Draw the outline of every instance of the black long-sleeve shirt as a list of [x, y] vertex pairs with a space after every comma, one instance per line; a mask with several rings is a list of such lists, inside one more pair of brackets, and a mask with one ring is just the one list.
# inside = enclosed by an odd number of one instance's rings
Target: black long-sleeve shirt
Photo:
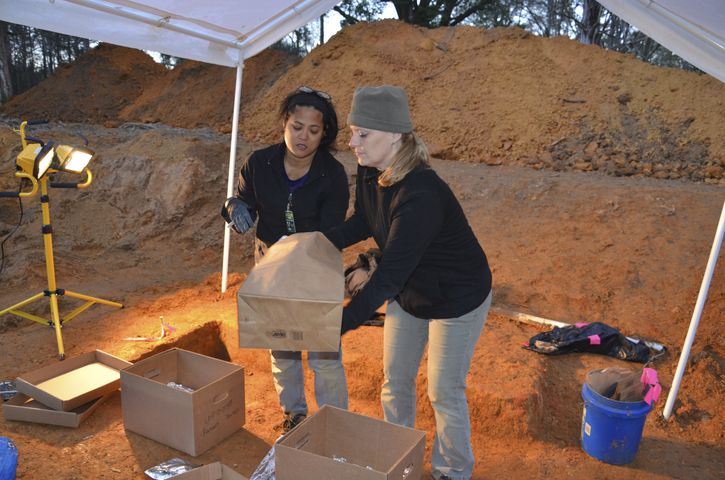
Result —
[[431, 168], [419, 167], [393, 186], [383, 188], [377, 184], [378, 171], [374, 168], [358, 167], [355, 213], [345, 223], [325, 232], [331, 242], [341, 249], [372, 236], [382, 251], [382, 258], [366, 286], [350, 301], [343, 314], [343, 329], [355, 328], [367, 319], [386, 300], [395, 299], [405, 311], [419, 318], [454, 318], [473, 310], [485, 300], [491, 289], [492, 276], [486, 257], [473, 232], [458, 201], [448, 186]]
[[348, 181], [343, 165], [326, 150], [318, 150], [314, 157], [304, 184], [293, 192], [290, 200], [290, 193], [284, 166], [285, 144], [281, 143], [253, 152], [241, 168], [237, 196], [248, 205], [253, 215], [257, 214], [259, 218], [256, 234], [259, 239], [269, 246], [277, 241], [282, 236], [288, 234], [285, 219], [285, 212], [289, 201], [297, 232], [324, 231], [344, 221], [349, 201]]

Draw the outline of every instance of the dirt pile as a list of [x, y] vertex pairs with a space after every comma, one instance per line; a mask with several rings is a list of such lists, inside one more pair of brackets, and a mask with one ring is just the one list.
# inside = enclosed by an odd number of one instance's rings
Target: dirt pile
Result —
[[55, 74], [31, 89], [10, 99], [3, 107], [3, 114], [14, 116], [27, 120], [45, 119], [53, 121], [118, 124], [120, 111], [141, 94], [149, 83], [149, 79], [154, 79], [163, 76], [167, 70], [142, 51], [101, 43], [97, 48], [92, 49], [71, 64], [65, 65], [58, 69]]
[[[69, 272], [63, 266], [73, 265], [74, 274], [81, 275], [99, 267], [110, 274], [109, 281], [117, 283], [113, 276], [150, 259], [145, 252], [161, 250], [168, 261], [184, 262], [203, 251], [217, 253], [223, 224], [218, 214], [225, 198], [226, 168], [229, 150], [228, 139], [208, 129], [189, 130], [162, 126], [130, 124], [112, 129], [80, 124], [51, 124], [32, 128], [32, 135], [44, 140], [52, 139], [60, 143], [74, 143], [83, 135], [99, 157], [91, 166], [94, 181], [86, 191], [50, 188], [51, 221], [54, 227], [53, 241], [57, 255], [56, 261], [59, 271]], [[44, 263], [40, 233], [42, 222], [38, 200], [37, 196], [23, 200], [23, 226], [6, 246], [5, 268], [0, 278], [6, 287], [33, 279], [45, 281]], [[0, 190], [17, 190], [18, 180], [11, 175], [20, 138], [6, 127], [0, 127]], [[6, 199], [0, 207], [0, 239], [18, 223], [18, 207], [12, 200]], [[178, 274], [157, 266], [162, 259], [156, 257], [150, 264], [149, 275], [168, 282], [177, 279]], [[67, 174], [56, 174], [56, 181], [79, 181], [78, 177]], [[246, 156], [250, 150], [247, 145], [240, 145], [240, 156]], [[252, 242], [248, 237], [236, 237], [235, 242]], [[124, 261], [125, 252], [140, 257]], [[248, 244], [234, 248], [247, 249]]]
[[[558, 170], [603, 171], [615, 175], [634, 175], [701, 180], [711, 183], [724, 183], [725, 137], [721, 134], [725, 118], [725, 85], [710, 76], [652, 66], [632, 57], [581, 44], [566, 38], [539, 38], [517, 28], [485, 30], [464, 26], [427, 30], [392, 20], [346, 27], [324, 45], [315, 49], [245, 111], [243, 133], [251, 141], [276, 142], [279, 136], [274, 108], [283, 94], [304, 83], [332, 93], [342, 124], [347, 116], [354, 87], [390, 83], [404, 86], [409, 93], [414, 123], [436, 157], [497, 164], [519, 164]], [[339, 144], [345, 145], [349, 135], [343, 131]]]
[[[56, 121], [99, 123], [108, 126], [117, 126], [125, 122], [161, 123], [186, 128], [209, 126], [224, 132], [230, 132], [236, 69], [190, 61], [184, 61], [170, 71], [141, 51], [107, 44], [100, 44], [73, 63], [62, 67], [54, 75], [28, 91], [14, 97], [3, 106], [2, 113], [25, 119], [45, 119]], [[268, 49], [245, 61], [242, 100], [244, 104], [259, 95], [292, 65], [299, 62], [299, 57], [279, 50]]]
[[[391, 83], [405, 86], [410, 96], [415, 126], [438, 158], [480, 162], [492, 165], [513, 164], [557, 170], [602, 171], [615, 176], [649, 176], [661, 179], [685, 179], [725, 185], [725, 136], [721, 135], [725, 118], [725, 85], [710, 76], [652, 66], [632, 57], [581, 44], [566, 38], [540, 38], [517, 28], [485, 30], [466, 26], [426, 29], [391, 20], [346, 27], [325, 44], [313, 50], [304, 60], [279, 51], [267, 50], [247, 61], [244, 72], [241, 133], [248, 141], [270, 143], [279, 141], [279, 120], [276, 115], [279, 99], [303, 83], [332, 93], [343, 126], [355, 86]], [[138, 51], [103, 44], [36, 87], [14, 98], [4, 108], [5, 115], [116, 125], [126, 122], [162, 123], [187, 128], [208, 126], [229, 133], [235, 77], [234, 69], [186, 61], [169, 72]], [[344, 149], [349, 134], [343, 129], [338, 145]]]
[[[224, 132], [231, 131], [231, 125], [236, 73], [235, 69], [192, 61], [185, 61], [148, 86], [138, 98], [120, 112], [120, 117], [128, 122], [160, 123], [187, 128], [209, 126]], [[242, 105], [245, 105], [272, 85], [277, 78], [300, 60], [297, 56], [276, 49], [267, 49], [246, 61], [243, 73], [242, 94]]]

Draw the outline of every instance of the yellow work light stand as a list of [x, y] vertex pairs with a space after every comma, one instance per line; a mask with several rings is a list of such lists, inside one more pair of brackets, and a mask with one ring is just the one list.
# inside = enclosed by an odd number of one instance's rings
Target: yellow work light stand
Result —
[[[120, 303], [111, 301], [63, 289], [58, 289], [56, 283], [52, 239], [52, 229], [50, 217], [48, 186], [48, 177], [44, 175], [37, 182], [40, 186], [41, 195], [42, 229], [47, 277], [48, 289], [34, 295], [10, 307], [0, 311], [0, 316], [7, 314], [13, 314], [35, 322], [53, 327], [55, 330], [60, 361], [64, 359], [65, 355], [61, 331], [62, 324], [71, 320], [92, 306], [97, 303], [119, 308], [124, 306]], [[44, 298], [48, 296], [50, 303], [50, 320], [22, 310], [22, 308]], [[60, 318], [58, 296], [66, 296], [86, 301], [86, 302], [61, 318]], [[77, 183], [52, 183], [51, 187], [62, 188], [75, 188], [80, 189], [87, 188], [91, 183], [93, 178], [90, 169], [85, 167], [86, 181]], [[24, 130], [21, 128], [21, 137], [25, 147], [25, 141]], [[34, 185], [33, 192], [35, 191], [36, 179], [32, 179]], [[32, 195], [32, 193], [27, 193], [20, 196]], [[58, 170], [51, 169], [50, 173]]]

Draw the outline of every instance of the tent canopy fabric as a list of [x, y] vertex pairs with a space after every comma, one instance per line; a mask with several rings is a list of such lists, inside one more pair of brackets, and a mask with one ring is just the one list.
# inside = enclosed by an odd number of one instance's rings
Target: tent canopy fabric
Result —
[[[332, 0], [0, 0], [0, 19], [10, 22], [129, 47], [156, 51], [175, 56], [226, 66], [236, 66], [289, 33], [328, 11], [338, 2]], [[725, 0], [597, 0], [606, 8], [700, 69], [725, 82]]]
[[133, 48], [156, 51], [170, 55], [214, 64], [234, 67], [276, 42], [290, 32], [304, 25], [330, 10], [340, 0], [121, 0], [0, 0], [0, 20]]
[[597, 0], [606, 8], [693, 65], [725, 83], [725, 0]]

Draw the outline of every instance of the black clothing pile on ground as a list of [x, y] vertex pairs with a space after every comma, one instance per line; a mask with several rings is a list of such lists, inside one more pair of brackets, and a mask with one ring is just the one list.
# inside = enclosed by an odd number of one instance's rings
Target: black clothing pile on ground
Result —
[[544, 354], [555, 355], [569, 353], [586, 352], [606, 355], [624, 360], [645, 363], [662, 353], [653, 343], [624, 336], [617, 329], [600, 322], [572, 325], [565, 327], [555, 327], [552, 331], [539, 333], [531, 338], [525, 348]]

